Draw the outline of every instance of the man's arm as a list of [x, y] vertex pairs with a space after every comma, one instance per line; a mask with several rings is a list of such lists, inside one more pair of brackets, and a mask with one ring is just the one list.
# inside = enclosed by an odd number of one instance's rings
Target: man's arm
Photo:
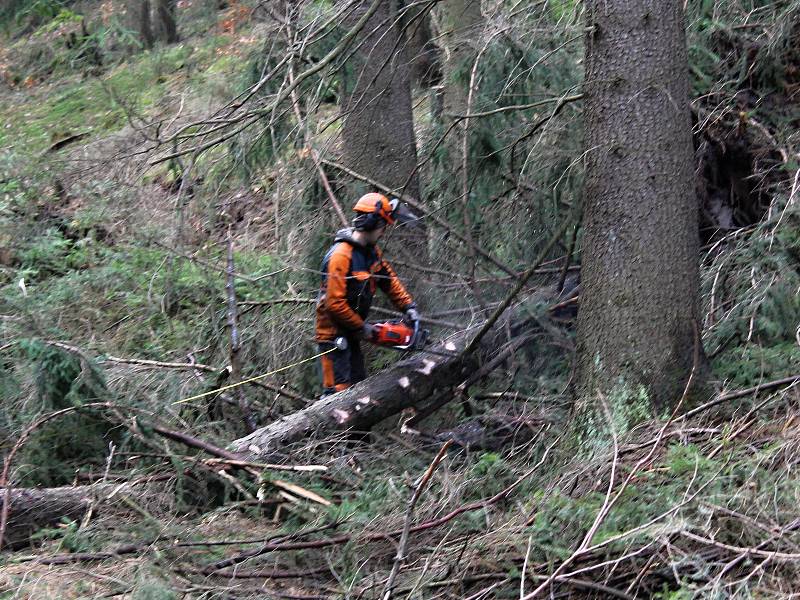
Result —
[[349, 244], [341, 243], [334, 250], [329, 258], [327, 272], [327, 285], [325, 301], [325, 307], [332, 319], [339, 325], [349, 330], [355, 331], [363, 329], [364, 321], [349, 305], [347, 301], [347, 274], [350, 268], [352, 248]]
[[381, 262], [381, 268], [379, 272], [378, 286], [384, 291], [397, 309], [403, 311], [410, 307], [414, 302], [413, 298], [405, 288], [397, 275], [389, 263], [380, 256], [378, 257]]

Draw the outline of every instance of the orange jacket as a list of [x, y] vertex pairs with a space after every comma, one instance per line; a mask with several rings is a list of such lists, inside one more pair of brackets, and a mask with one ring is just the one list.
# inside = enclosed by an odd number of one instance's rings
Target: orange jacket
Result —
[[404, 310], [414, 303], [413, 299], [404, 287], [388, 262], [383, 259], [380, 249], [376, 246], [364, 246], [352, 239], [352, 229], [343, 229], [338, 232], [333, 244], [324, 257], [322, 267], [322, 279], [316, 307], [316, 340], [329, 341], [340, 335], [357, 335], [367, 319], [376, 287], [384, 291], [397, 309]]

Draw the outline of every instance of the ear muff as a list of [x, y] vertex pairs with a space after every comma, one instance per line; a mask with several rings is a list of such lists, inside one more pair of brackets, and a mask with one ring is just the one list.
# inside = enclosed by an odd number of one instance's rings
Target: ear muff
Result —
[[375, 212], [366, 214], [364, 220], [362, 227], [365, 231], [372, 231], [376, 229], [379, 225], [382, 219], [377, 208]]
[[359, 230], [368, 231], [372, 231], [382, 226], [393, 223], [391, 212], [394, 208], [390, 203], [388, 212], [383, 204], [383, 200], [377, 200], [371, 213], [360, 213], [354, 220], [354, 226]]

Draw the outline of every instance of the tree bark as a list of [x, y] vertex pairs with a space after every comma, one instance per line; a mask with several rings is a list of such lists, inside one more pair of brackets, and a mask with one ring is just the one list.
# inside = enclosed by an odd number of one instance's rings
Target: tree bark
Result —
[[[397, 0], [385, 0], [367, 22], [361, 35], [359, 48], [351, 60], [344, 81], [344, 104], [345, 119], [342, 128], [344, 162], [351, 169], [388, 186], [394, 194], [404, 194], [421, 199], [419, 178], [416, 172], [417, 155], [412, 106], [409, 62]], [[427, 262], [427, 231], [423, 224], [419, 224], [412, 229], [403, 228], [391, 236], [399, 252], [420, 262]], [[365, 0], [359, 10], [350, 18], [354, 21], [359, 18], [372, 2]]]
[[[81, 519], [98, 496], [111, 492], [115, 486], [110, 483], [90, 486], [46, 488], [28, 488], [12, 489], [10, 498], [9, 517], [3, 541], [3, 547], [16, 548], [28, 544], [32, 534], [43, 528], [55, 526], [64, 518], [77, 521]], [[0, 506], [5, 502], [6, 490], [0, 490]]]
[[[636, 0], [589, 0], [586, 4], [587, 32], [585, 38], [586, 69], [585, 86], [586, 169], [581, 303], [578, 320], [577, 355], [577, 386], [580, 438], [586, 440], [608, 429], [600, 399], [605, 402], [617, 433], [671, 409], [679, 399], [692, 369], [695, 343], [699, 344], [699, 264], [698, 209], [695, 194], [689, 100], [688, 66], [682, 3], [674, 0], [640, 2]], [[698, 348], [701, 359], [693, 381], [702, 382], [705, 362], [702, 348]]]
[[461, 115], [467, 113], [467, 101], [469, 90], [470, 73], [477, 50], [475, 46], [484, 23], [480, 0], [443, 0], [442, 5], [443, 40], [447, 49], [444, 67], [444, 111], [446, 115]]
[[151, 9], [150, 0], [128, 0], [127, 9], [128, 21], [131, 27], [138, 35], [139, 40], [145, 49], [149, 49], [153, 47], [154, 40], [151, 22]]
[[[411, 176], [404, 193], [420, 198], [418, 178], [412, 175], [417, 162], [416, 143], [414, 134], [408, 59], [406, 55], [402, 29], [395, 0], [386, 0], [369, 19], [362, 33], [359, 48], [352, 60], [352, 91], [346, 91], [344, 106], [346, 116], [343, 126], [343, 136], [345, 160], [349, 167], [389, 186], [400, 192]], [[357, 19], [371, 2], [365, 2], [351, 19]]]
[[156, 0], [155, 10], [157, 19], [156, 24], [159, 39], [168, 44], [178, 43], [179, 39], [175, 14], [176, 6], [176, 0]]

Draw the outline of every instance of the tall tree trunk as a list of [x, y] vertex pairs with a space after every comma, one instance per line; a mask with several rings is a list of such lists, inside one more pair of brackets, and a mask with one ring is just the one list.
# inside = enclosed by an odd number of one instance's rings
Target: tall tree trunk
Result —
[[484, 21], [481, 10], [481, 0], [444, 0], [441, 5], [442, 9], [443, 40], [447, 50], [444, 68], [444, 110], [447, 115], [466, 113], [469, 88], [470, 73], [477, 50], [478, 36], [483, 26]]
[[175, 11], [176, 9], [176, 0], [156, 0], [156, 25], [159, 39], [168, 44], [177, 43], [179, 39], [177, 28]]
[[[421, 198], [419, 180], [416, 170], [417, 156], [411, 98], [410, 72], [397, 0], [385, 0], [367, 22], [360, 37], [360, 46], [350, 63], [352, 81], [345, 83], [344, 111], [346, 115], [342, 132], [345, 163], [355, 171], [392, 188], [398, 193], [404, 193], [416, 198]], [[417, 258], [427, 255], [426, 232], [421, 226], [412, 231], [400, 232], [401, 246]], [[365, 1], [353, 17], [353, 21], [365, 12], [371, 2]]]
[[152, 48], [154, 41], [151, 22], [151, 11], [150, 0], [128, 0], [126, 8], [129, 26], [131, 29], [137, 33], [139, 40], [145, 49]]
[[[443, 39], [447, 50], [446, 55], [442, 105], [444, 116], [442, 123], [449, 132], [447, 142], [448, 160], [457, 176], [452, 179], [453, 191], [460, 200], [462, 225], [470, 245], [471, 279], [474, 279], [477, 260], [473, 246], [481, 241], [474, 238], [473, 216], [474, 204], [471, 200], [471, 190], [474, 180], [473, 166], [470, 162], [470, 119], [459, 120], [455, 128], [450, 129], [455, 115], [464, 115], [471, 112], [474, 99], [469, 90], [476, 86], [472, 76], [484, 23], [480, 0], [445, 0], [442, 4]], [[475, 284], [471, 282], [470, 286], [482, 304]]]
[[410, 63], [411, 79], [418, 87], [429, 87], [439, 82], [441, 78], [439, 59], [439, 49], [434, 42], [434, 35], [431, 25], [430, 12], [426, 4], [415, 10], [411, 10], [404, 20], [405, 35], [407, 39], [407, 53]]
[[[584, 441], [607, 430], [604, 402], [617, 432], [670, 410], [681, 396], [693, 366], [695, 344], [699, 345], [699, 266], [698, 209], [695, 195], [689, 102], [688, 66], [682, 3], [677, 0], [587, 0], [585, 119], [587, 152], [581, 301], [578, 320], [577, 381], [579, 425]], [[706, 367], [701, 347], [696, 348], [700, 359], [694, 382], [701, 382]]]

